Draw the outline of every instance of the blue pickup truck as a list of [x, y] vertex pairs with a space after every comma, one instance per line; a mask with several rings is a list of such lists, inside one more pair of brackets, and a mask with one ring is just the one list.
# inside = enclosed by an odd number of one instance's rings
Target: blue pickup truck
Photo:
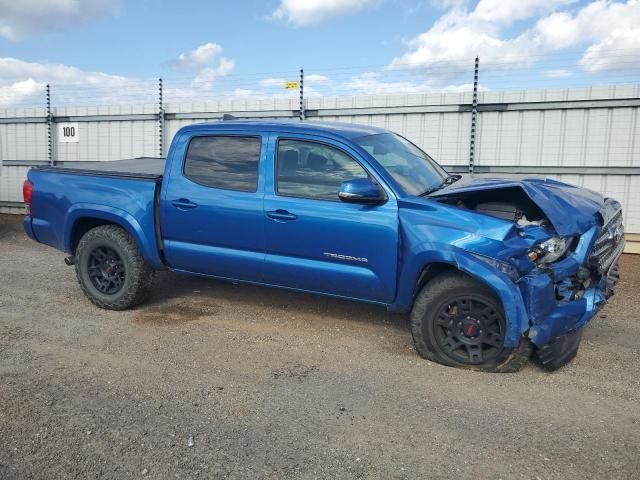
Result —
[[166, 160], [149, 158], [30, 169], [23, 191], [29, 210], [23, 225], [30, 238], [65, 252], [84, 293], [97, 307], [119, 310], [139, 305], [151, 288], [155, 271], [161, 269], [321, 294], [379, 304], [392, 311], [409, 312], [415, 348], [421, 356], [446, 365], [494, 371], [517, 371], [533, 354], [542, 366], [552, 371], [570, 361], [577, 353], [583, 328], [612, 293], [618, 278], [618, 259], [625, 243], [619, 202], [578, 187], [543, 178], [488, 178], [451, 176], [427, 154], [401, 136], [380, 128], [336, 123], [232, 120], [184, 127], [176, 134]]

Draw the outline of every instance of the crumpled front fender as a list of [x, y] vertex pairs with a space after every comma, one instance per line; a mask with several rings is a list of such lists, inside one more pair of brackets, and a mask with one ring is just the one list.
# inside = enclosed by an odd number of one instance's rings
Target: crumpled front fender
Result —
[[524, 302], [520, 290], [509, 276], [480, 261], [471, 253], [447, 244], [431, 245], [429, 250], [417, 256], [402, 274], [400, 279], [398, 295], [395, 303], [389, 306], [389, 310], [400, 311], [406, 311], [410, 309], [414, 299], [416, 280], [420, 274], [428, 265], [436, 263], [445, 263], [471, 276], [489, 287], [498, 296], [502, 303], [506, 319], [506, 325], [505, 346], [512, 347], [518, 346], [522, 335], [529, 327], [528, 319]]

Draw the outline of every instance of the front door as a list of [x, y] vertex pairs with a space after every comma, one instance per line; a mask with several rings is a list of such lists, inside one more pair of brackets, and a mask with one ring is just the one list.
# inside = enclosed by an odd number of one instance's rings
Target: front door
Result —
[[259, 184], [261, 156], [265, 156], [263, 145], [268, 137], [259, 135], [241, 135], [231, 132], [194, 136], [189, 142], [182, 145], [182, 162], [175, 162], [162, 191], [161, 223], [165, 258], [173, 269], [247, 281], [261, 281], [264, 263], [264, 234], [263, 193]]
[[386, 204], [374, 206], [340, 202], [338, 196], [339, 186], [345, 180], [371, 176], [357, 159], [357, 154], [348, 147], [310, 136], [278, 137], [273, 147], [275, 167], [266, 169], [264, 208], [265, 220], [265, 280], [271, 284], [365, 300], [386, 303], [393, 301], [395, 294], [398, 244], [398, 221], [396, 200], [389, 191]]

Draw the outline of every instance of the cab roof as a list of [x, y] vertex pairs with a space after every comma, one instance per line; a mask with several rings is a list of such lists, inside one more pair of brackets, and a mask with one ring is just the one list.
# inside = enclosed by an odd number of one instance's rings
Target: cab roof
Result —
[[330, 135], [344, 138], [350, 140], [359, 137], [383, 133], [389, 133], [389, 131], [382, 128], [364, 125], [347, 123], [319, 121], [269, 120], [222, 120], [224, 121], [201, 123], [191, 125], [184, 128], [192, 131], [207, 130], [205, 131], [217, 130], [240, 129], [250, 132], [261, 131], [276, 132], [299, 133], [321, 135]]

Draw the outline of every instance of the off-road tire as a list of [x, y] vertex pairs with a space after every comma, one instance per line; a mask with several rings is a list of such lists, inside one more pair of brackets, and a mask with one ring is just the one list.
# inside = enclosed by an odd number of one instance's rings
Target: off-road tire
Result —
[[[504, 323], [504, 315], [501, 303], [489, 288], [472, 278], [461, 273], [444, 273], [430, 280], [417, 295], [411, 314], [411, 324], [414, 346], [419, 355], [426, 359], [448, 366], [494, 372], [508, 373], [520, 370], [528, 361], [532, 352], [531, 342], [525, 337], [521, 338], [519, 347], [514, 348], [502, 347], [502, 351], [493, 358], [485, 362], [471, 364], [458, 361], [445, 353], [435, 337], [438, 326], [436, 317], [444, 306], [455, 300], [463, 297], [483, 302], [493, 307]], [[501, 332], [505, 332], [506, 327], [503, 322]]]
[[[121, 227], [114, 225], [102, 225], [94, 228], [85, 233], [80, 240], [75, 253], [75, 269], [77, 278], [81, 288], [90, 301], [100, 308], [111, 310], [124, 310], [140, 304], [148, 295], [154, 280], [155, 272], [143, 259], [135, 242], [129, 234]], [[88, 272], [88, 259], [92, 252], [99, 247], [106, 247], [115, 251], [121, 259], [125, 269], [124, 282], [120, 290], [111, 295], [100, 292], [92, 282]]]

